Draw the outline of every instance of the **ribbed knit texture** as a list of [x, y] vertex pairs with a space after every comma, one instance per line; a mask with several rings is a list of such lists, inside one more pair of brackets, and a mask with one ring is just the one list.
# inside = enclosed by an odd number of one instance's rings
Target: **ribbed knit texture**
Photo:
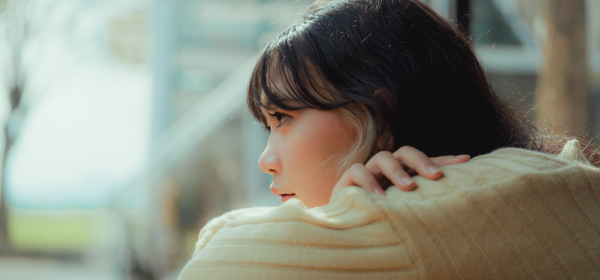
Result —
[[180, 275], [180, 280], [197, 279], [600, 279], [600, 170], [589, 165], [579, 150], [579, 143], [572, 141], [567, 144], [559, 157], [526, 150], [507, 148], [474, 158], [468, 163], [441, 167], [445, 176], [436, 182], [414, 177], [419, 187], [416, 191], [403, 192], [394, 187], [388, 188], [386, 197], [368, 193], [361, 188], [349, 187], [338, 192], [327, 206], [308, 209], [298, 200], [292, 199], [276, 208], [252, 208], [233, 211], [211, 221], [201, 230], [195, 253]]

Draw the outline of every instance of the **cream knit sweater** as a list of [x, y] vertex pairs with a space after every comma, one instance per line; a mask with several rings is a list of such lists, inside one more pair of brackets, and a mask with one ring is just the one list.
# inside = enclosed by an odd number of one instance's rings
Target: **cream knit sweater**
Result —
[[521, 149], [507, 148], [474, 158], [468, 163], [442, 167], [445, 177], [435, 182], [416, 177], [417, 191], [405, 192], [391, 186], [383, 196], [368, 193], [359, 188], [349, 187], [338, 192], [327, 206], [308, 209], [295, 198], [278, 207], [242, 209], [230, 212], [212, 220], [201, 230], [193, 257], [181, 272], [179, 279], [483, 279], [600, 279], [600, 170], [589, 165], [581, 153], [578, 141], [570, 141], [558, 157]]

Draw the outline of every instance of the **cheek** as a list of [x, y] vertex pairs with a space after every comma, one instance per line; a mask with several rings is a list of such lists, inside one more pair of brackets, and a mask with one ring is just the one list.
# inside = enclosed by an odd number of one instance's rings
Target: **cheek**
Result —
[[353, 142], [353, 134], [334, 113], [327, 113], [329, 114], [311, 122], [303, 123], [301, 129], [295, 130], [296, 135], [290, 138], [295, 140], [289, 142], [290, 148], [286, 150], [290, 152], [288, 160], [292, 160], [294, 171], [301, 181], [312, 181], [310, 185], [321, 187], [333, 186], [336, 182], [339, 173], [337, 169], [341, 159], [344, 157], [351, 147]]
[[345, 156], [350, 149], [355, 139], [354, 134], [335, 113], [330, 113], [329, 117], [317, 127], [318, 131], [316, 137], [319, 144], [317, 149], [321, 154], [326, 155], [328, 158], [334, 156], [337, 163], [341, 158], [339, 157]]

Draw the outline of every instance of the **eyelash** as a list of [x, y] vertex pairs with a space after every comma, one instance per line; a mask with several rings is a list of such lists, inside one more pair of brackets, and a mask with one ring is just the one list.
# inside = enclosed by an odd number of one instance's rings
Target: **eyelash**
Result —
[[[267, 114], [275, 118], [279, 124], [279, 125], [276, 126], [278, 127], [282, 124], [289, 118], [291, 118], [291, 116], [287, 114], [279, 112], [275, 112], [272, 114], [269, 113]], [[271, 127], [267, 125], [265, 125], [265, 129], [268, 131], [272, 130], [271, 129]]]

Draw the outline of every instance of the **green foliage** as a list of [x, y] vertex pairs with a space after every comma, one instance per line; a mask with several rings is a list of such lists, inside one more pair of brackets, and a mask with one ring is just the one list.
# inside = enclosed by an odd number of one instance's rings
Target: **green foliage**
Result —
[[69, 213], [65, 214], [47, 213], [16, 213], [11, 210], [9, 222], [9, 229], [11, 241], [15, 249], [24, 251], [45, 252], [82, 252], [86, 250], [90, 247], [95, 229], [97, 229], [97, 219], [92, 216], [81, 213]]

